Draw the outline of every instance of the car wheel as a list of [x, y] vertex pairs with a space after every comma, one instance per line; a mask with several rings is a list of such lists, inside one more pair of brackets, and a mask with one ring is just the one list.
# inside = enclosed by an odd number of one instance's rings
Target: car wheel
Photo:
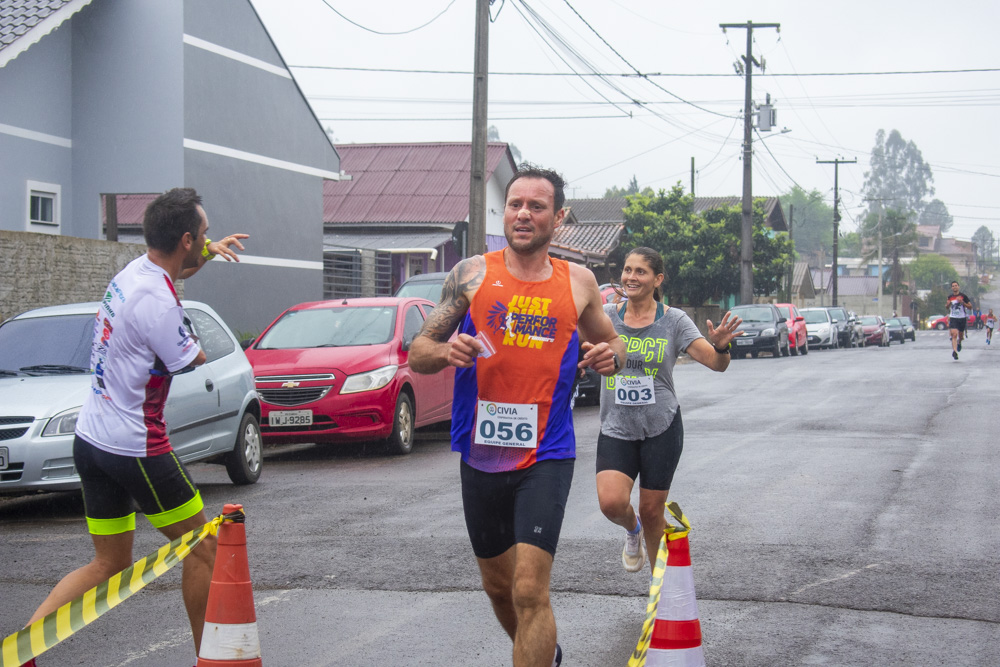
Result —
[[224, 460], [228, 475], [233, 483], [237, 485], [245, 485], [252, 484], [258, 481], [262, 470], [262, 438], [259, 424], [255, 416], [248, 412], [242, 417], [234, 449], [225, 456]]
[[782, 356], [786, 357], [790, 356], [791, 345], [792, 345], [790, 338], [786, 343], [785, 347], [782, 349], [781, 354]]
[[773, 350], [771, 351], [774, 358], [780, 358], [782, 355], [782, 349], [780, 344], [780, 340], [776, 340]]
[[799, 351], [800, 355], [804, 355], [808, 354], [809, 350], [808, 339], [805, 339]]
[[944, 330], [945, 328], [945, 324], [943, 323], [939, 323], [935, 325], [935, 329], [940, 330]]
[[798, 356], [799, 352], [799, 347], [801, 346], [795, 345], [791, 345], [791, 342], [789, 346], [789, 351], [792, 357], [793, 356]]
[[758, 358], [758, 352], [755, 351], [750, 353], [751, 358], [755, 358], [754, 359]]
[[412, 402], [406, 393], [401, 392], [397, 399], [392, 431], [387, 441], [388, 448], [391, 453], [398, 455], [408, 455], [412, 450], [414, 439], [414, 418]]

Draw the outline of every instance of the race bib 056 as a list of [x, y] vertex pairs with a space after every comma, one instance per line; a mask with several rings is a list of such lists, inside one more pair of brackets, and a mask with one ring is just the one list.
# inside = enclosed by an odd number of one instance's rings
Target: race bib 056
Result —
[[533, 449], [537, 447], [537, 433], [538, 411], [536, 404], [512, 404], [478, 400], [475, 440], [475, 444]]

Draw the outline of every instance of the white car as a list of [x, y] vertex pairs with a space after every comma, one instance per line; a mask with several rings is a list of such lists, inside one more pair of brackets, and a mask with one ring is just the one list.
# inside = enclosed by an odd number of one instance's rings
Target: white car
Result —
[[833, 348], [838, 346], [838, 329], [829, 310], [825, 308], [806, 308], [800, 310], [800, 315], [804, 317], [807, 331], [808, 344], [810, 348]]
[[[38, 308], [9, 319], [0, 326], [0, 494], [19, 494], [32, 491], [62, 491], [80, 488], [73, 457], [74, 426], [91, 384], [90, 353], [99, 302]], [[214, 310], [202, 302], [182, 301], [186, 316], [206, 355], [207, 363], [173, 377], [164, 415], [172, 447], [183, 462], [213, 459], [225, 464], [231, 480], [238, 485], [257, 482], [262, 470], [262, 442], [259, 424], [261, 408], [249, 362], [233, 334]]]

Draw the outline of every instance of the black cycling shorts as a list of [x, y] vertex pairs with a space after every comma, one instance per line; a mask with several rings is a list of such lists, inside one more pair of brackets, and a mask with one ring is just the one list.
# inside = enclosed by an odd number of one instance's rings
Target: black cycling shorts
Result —
[[624, 440], [608, 436], [603, 433], [599, 435], [596, 460], [597, 473], [607, 470], [614, 470], [622, 473], [634, 480], [639, 477], [641, 487], [649, 490], [668, 491], [682, 452], [683, 444], [683, 426], [679, 407], [668, 429], [660, 434], [640, 440]]
[[966, 330], [967, 320], [966, 318], [957, 318], [949, 317], [949, 329], [954, 329], [963, 332]]
[[113, 535], [135, 530], [135, 514], [132, 501], [136, 503], [153, 526], [158, 528], [174, 524], [194, 516], [203, 509], [203, 503], [199, 492], [183, 465], [173, 452], [150, 457], [132, 457], [109, 453], [94, 446], [76, 435], [74, 442], [74, 456], [76, 468], [81, 478], [84, 503], [89, 532], [95, 535]]
[[517, 543], [530, 544], [555, 555], [573, 475], [575, 459], [542, 460], [525, 469], [507, 472], [489, 473], [480, 471], [461, 461], [462, 498], [467, 528], [474, 553], [479, 558], [492, 558], [501, 555]]

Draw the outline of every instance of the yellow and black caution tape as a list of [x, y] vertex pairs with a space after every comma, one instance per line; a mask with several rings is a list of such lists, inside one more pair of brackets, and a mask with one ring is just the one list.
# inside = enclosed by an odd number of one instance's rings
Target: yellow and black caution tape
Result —
[[664, 534], [660, 541], [655, 565], [653, 571], [645, 618], [639, 641], [636, 648], [627, 663], [628, 667], [644, 667], [654, 625], [668, 556], [667, 541], [673, 541], [687, 536], [691, 529], [690, 523], [676, 502], [665, 503], [666, 510], [682, 525], [680, 527], [673, 525], [668, 521]]
[[204, 525], [181, 536], [135, 563], [89, 591], [27, 627], [5, 638], [0, 645], [0, 667], [18, 667], [64, 640], [131, 596], [182, 561], [208, 534], [215, 534], [225, 517], [220, 515]]

